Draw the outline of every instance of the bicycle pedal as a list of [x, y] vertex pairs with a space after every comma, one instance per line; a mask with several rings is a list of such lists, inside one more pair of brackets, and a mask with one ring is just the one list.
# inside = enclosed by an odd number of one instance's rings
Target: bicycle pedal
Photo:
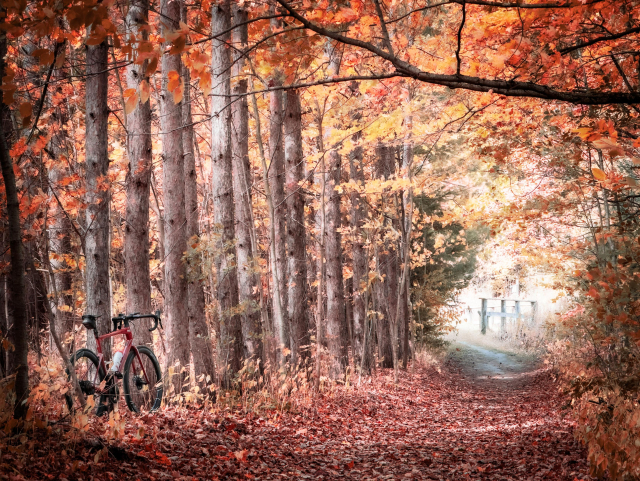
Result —
[[123, 375], [120, 371], [116, 371], [115, 373], [114, 371], [114, 376], [118, 379], [123, 379]]

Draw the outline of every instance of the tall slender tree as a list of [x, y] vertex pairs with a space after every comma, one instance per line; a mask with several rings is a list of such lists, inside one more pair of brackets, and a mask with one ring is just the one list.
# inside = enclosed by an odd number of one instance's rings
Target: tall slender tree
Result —
[[[282, 326], [275, 325], [278, 347], [290, 348], [290, 323], [287, 313], [287, 285], [286, 276], [287, 270], [286, 247], [286, 206], [284, 190], [285, 175], [284, 154], [284, 140], [283, 123], [284, 119], [283, 90], [274, 90], [269, 93], [270, 116], [269, 131], [269, 152], [270, 156], [269, 175], [270, 190], [275, 211], [275, 238], [271, 240], [275, 245], [276, 258], [270, 260], [276, 267], [280, 299], [279, 303], [274, 302], [274, 310], [281, 308], [281, 313], [274, 313], [274, 320], [283, 322]], [[274, 68], [269, 82], [276, 86], [281, 86], [283, 82], [283, 74], [280, 69]], [[282, 28], [282, 23], [280, 19], [271, 19], [271, 26], [273, 30]]]
[[[365, 303], [364, 289], [366, 289], [368, 278], [367, 256], [363, 240], [363, 225], [366, 218], [365, 202], [358, 193], [351, 193], [351, 224], [353, 243], [352, 247], [353, 267], [353, 354], [355, 365], [368, 372], [370, 368], [370, 359], [363, 350], [364, 332], [366, 325], [366, 315], [367, 307]], [[363, 165], [364, 152], [362, 146], [357, 145], [350, 154], [350, 178], [360, 187], [364, 187], [365, 179]], [[360, 136], [355, 136], [354, 141], [358, 142]]]
[[241, 77], [244, 64], [244, 52], [248, 43], [247, 12], [244, 6], [234, 4], [232, 15], [234, 24], [242, 25], [232, 31], [233, 55], [232, 77], [236, 80], [233, 86], [232, 109], [232, 125], [233, 185], [236, 245], [236, 254], [238, 270], [238, 284], [244, 354], [245, 359], [261, 359], [262, 349], [257, 268], [257, 260], [253, 256], [254, 249], [252, 231], [254, 229], [252, 211], [252, 198], [251, 194], [252, 182], [249, 158], [249, 118], [247, 96], [248, 80]]
[[[149, 211], [150, 183], [152, 163], [151, 114], [151, 103], [149, 98], [142, 98], [136, 108], [127, 117], [127, 143], [129, 166], [126, 179], [126, 207], [124, 237], [124, 247], [125, 269], [130, 274], [125, 276], [126, 313], [148, 313], [152, 310], [149, 262]], [[136, 38], [139, 44], [148, 40], [148, 22], [149, 0], [131, 0], [125, 21], [128, 33]], [[150, 81], [146, 73], [148, 60], [138, 64], [132, 63], [126, 67], [127, 88], [139, 90], [141, 83]], [[139, 320], [133, 324], [132, 329], [138, 342], [150, 344], [152, 340], [148, 320]]]
[[302, 192], [302, 182], [304, 178], [304, 160], [302, 130], [302, 114], [299, 93], [295, 90], [288, 90], [285, 99], [286, 106], [284, 118], [284, 139], [286, 172], [287, 242], [287, 255], [288, 265], [287, 274], [288, 294], [288, 318], [290, 322], [290, 346], [292, 353], [292, 360], [294, 364], [308, 356], [308, 349], [302, 350], [302, 346], [309, 346], [310, 341], [309, 332], [309, 324], [307, 315], [306, 262], [305, 229], [304, 218], [305, 198]]
[[[15, 387], [16, 399], [14, 413], [14, 417], [19, 418], [24, 416], [27, 411], [26, 401], [29, 393], [27, 310], [26, 303], [25, 280], [25, 264], [20, 217], [20, 202], [13, 164], [9, 152], [9, 147], [5, 130], [10, 114], [8, 107], [3, 103], [0, 107], [1, 122], [0, 129], [0, 163], [5, 189], [7, 204], [10, 256], [10, 270], [7, 283], [6, 304], [8, 312], [7, 322], [10, 327], [9, 333], [13, 348], [9, 353], [7, 370], [9, 374], [15, 374]], [[0, 32], [0, 72], [5, 72], [5, 57], [7, 53], [7, 41], [5, 32]]]
[[[85, 284], [87, 313], [98, 316], [97, 322], [99, 335], [109, 332], [111, 321], [111, 291], [109, 266], [110, 262], [110, 191], [107, 176], [109, 164], [108, 145], [108, 45], [106, 38], [100, 44], [86, 46], [86, 72], [87, 76], [85, 88], [85, 154], [86, 208], [85, 258], [86, 264]], [[95, 340], [90, 334], [87, 338], [87, 345], [91, 348], [95, 348]], [[110, 353], [109, 344], [103, 347], [107, 358]]]
[[[169, 348], [168, 365], [180, 364], [180, 370], [190, 364], [186, 266], [182, 259], [187, 246], [185, 200], [184, 165], [184, 152], [182, 138], [182, 94], [184, 87], [184, 79], [180, 79], [182, 64], [180, 54], [174, 55], [168, 51], [168, 41], [162, 59], [162, 87], [160, 96], [163, 163], [163, 175], [165, 230], [165, 245], [166, 251], [164, 293], [167, 318], [167, 336]], [[179, 29], [181, 6], [181, 0], [162, 0], [161, 7], [163, 34], [166, 39], [169, 33]], [[176, 375], [172, 381], [176, 394], [182, 390], [184, 374]]]
[[229, 385], [233, 375], [241, 366], [243, 345], [241, 323], [236, 311], [239, 299], [238, 290], [237, 273], [234, 256], [234, 216], [231, 139], [230, 76], [231, 59], [228, 44], [230, 40], [231, 10], [231, 0], [224, 0], [212, 6], [212, 59], [213, 85], [211, 107], [212, 119], [211, 123], [212, 165], [212, 194], [214, 210], [214, 221], [219, 237], [219, 248], [215, 263], [217, 286], [216, 292], [219, 314], [218, 355], [220, 366], [223, 371], [221, 381], [223, 385]]
[[[202, 281], [202, 265], [196, 258], [191, 266], [188, 281], [188, 308], [189, 342], [196, 378], [200, 379], [203, 375], [215, 379], [215, 372], [214, 355], [206, 316], [204, 287]], [[199, 239], [200, 233], [199, 219], [200, 215], [195, 158], [195, 140], [191, 106], [192, 104], [190, 78], [190, 70], [183, 65], [183, 76], [185, 87], [183, 104], [183, 133], [185, 197], [187, 230], [187, 237], [195, 241]], [[186, 3], [182, 2], [181, 11], [182, 21], [186, 24], [188, 23]]]

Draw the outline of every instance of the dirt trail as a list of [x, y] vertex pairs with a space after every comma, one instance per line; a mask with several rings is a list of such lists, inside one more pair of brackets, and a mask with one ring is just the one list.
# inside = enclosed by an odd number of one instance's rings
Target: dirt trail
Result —
[[[560, 416], [560, 407], [564, 402], [548, 372], [537, 370], [530, 359], [474, 344], [467, 340], [453, 345], [449, 356], [441, 367], [423, 367], [401, 373], [399, 387], [393, 386], [392, 371], [378, 372], [374, 378], [358, 388], [340, 389], [331, 396], [312, 397], [307, 406], [283, 415], [273, 412], [239, 418], [230, 413], [223, 418], [202, 411], [168, 410], [144, 419], [128, 417], [126, 431], [136, 433], [143, 422], [145, 435], [141, 441], [130, 435], [117, 446], [121, 463], [106, 460], [91, 465], [96, 449], [79, 450], [68, 458], [52, 458], [45, 470], [39, 465], [26, 463], [20, 469], [27, 479], [43, 479], [44, 473], [52, 479], [85, 479], [89, 473], [96, 479], [127, 479], [134, 474], [137, 479], [190, 479], [330, 480], [337, 479], [528, 480], [590, 480], [584, 450], [573, 438], [571, 423]], [[74, 457], [82, 463], [73, 468]]]

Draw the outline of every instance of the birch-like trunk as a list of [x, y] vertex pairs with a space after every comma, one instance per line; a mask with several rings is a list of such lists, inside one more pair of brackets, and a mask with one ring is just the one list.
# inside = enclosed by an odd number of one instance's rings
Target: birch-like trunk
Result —
[[[246, 95], [248, 83], [247, 78], [240, 78], [244, 64], [243, 51], [247, 48], [248, 36], [247, 24], [233, 30], [232, 34], [234, 63], [232, 67], [232, 77], [236, 79], [233, 87], [232, 110], [233, 189], [235, 208], [235, 226], [239, 300], [241, 308], [241, 323], [244, 349], [243, 354], [245, 359], [262, 360], [262, 334], [259, 305], [258, 260], [253, 257], [254, 249], [252, 235], [253, 224], [251, 188], [252, 182], [249, 158], [249, 123], [248, 104]], [[248, 16], [246, 9], [235, 4], [232, 11], [234, 25], [246, 22]]]
[[[108, 147], [108, 46], [106, 39], [100, 44], [86, 47], [86, 69], [87, 77], [85, 87], [86, 96], [85, 109], [85, 148], [86, 218], [85, 251], [86, 270], [85, 277], [86, 303], [86, 313], [99, 316], [97, 321], [98, 333], [102, 335], [110, 331], [111, 323], [111, 298], [109, 272], [110, 250], [110, 191], [107, 176], [109, 164]], [[87, 346], [91, 349], [95, 349], [95, 341], [92, 334], [87, 335]], [[103, 343], [103, 351], [107, 359], [110, 358], [110, 343]]]
[[[206, 314], [204, 286], [202, 280], [202, 267], [199, 260], [193, 260], [193, 264], [189, 267], [188, 278], [188, 309], [189, 343], [196, 379], [200, 379], [204, 375], [205, 384], [207, 376], [211, 379], [215, 379], [215, 373], [214, 354]], [[183, 74], [185, 89], [182, 105], [183, 121], [184, 127], [182, 133], [184, 156], [184, 171], [186, 218], [187, 237], [190, 243], [198, 241], [200, 234], [199, 218], [200, 212], [199, 207], [195, 158], [195, 143], [191, 104], [190, 72], [188, 68], [183, 65]], [[187, 8], [183, 1], [181, 8], [182, 21], [187, 25]]]
[[[148, 99], [145, 103], [140, 101], [136, 109], [127, 116], [126, 123], [128, 139], [127, 143], [129, 166], [125, 182], [126, 196], [126, 207], [124, 237], [124, 245], [125, 279], [126, 313], [150, 313], [152, 309], [149, 261], [149, 206], [152, 159], [151, 116], [151, 103]], [[125, 22], [128, 34], [133, 35], [142, 42], [149, 38], [147, 29], [149, 4], [149, 0], [131, 0]], [[150, 82], [146, 72], [148, 60], [139, 65], [132, 63], [126, 69], [127, 88], [138, 89], [142, 81]], [[142, 319], [131, 324], [136, 343], [150, 345], [153, 337], [149, 331], [150, 323], [149, 319]]]
[[240, 317], [234, 312], [238, 304], [238, 286], [234, 255], [234, 218], [231, 141], [230, 74], [230, 53], [227, 43], [230, 39], [229, 29], [231, 24], [231, 1], [225, 0], [212, 6], [212, 35], [220, 35], [212, 40], [212, 55], [213, 85], [211, 103], [212, 119], [211, 123], [212, 133], [211, 141], [212, 149], [212, 195], [214, 210], [214, 222], [219, 238], [219, 249], [215, 263], [217, 282], [217, 297], [219, 313], [218, 352], [219, 365], [222, 370], [221, 383], [229, 388], [233, 376], [241, 367], [243, 344]]
[[302, 115], [299, 94], [294, 89], [286, 92], [286, 106], [284, 120], [284, 133], [287, 197], [286, 201], [287, 213], [287, 258], [288, 262], [287, 275], [288, 290], [287, 295], [288, 318], [290, 323], [290, 342], [293, 364], [307, 358], [309, 353], [308, 347], [302, 351], [301, 346], [309, 346], [310, 342], [307, 312], [306, 280], [306, 256], [304, 216], [305, 198], [301, 191], [301, 184], [304, 178], [304, 157], [302, 139]]
[[[182, 64], [180, 55], [172, 55], [168, 53], [169, 42], [163, 45], [165, 52], [162, 58], [162, 87], [160, 95], [163, 167], [165, 246], [166, 253], [163, 285], [165, 298], [166, 332], [169, 352], [167, 357], [168, 367], [174, 366], [174, 378], [170, 380], [173, 384], [175, 394], [182, 392], [184, 375], [182, 369], [189, 366], [190, 361], [186, 266], [182, 258], [187, 247], [184, 172], [184, 154], [182, 136], [182, 103], [175, 103], [173, 93], [168, 90], [170, 76], [182, 73]], [[179, 29], [181, 6], [180, 0], [162, 0], [161, 7], [163, 33]]]

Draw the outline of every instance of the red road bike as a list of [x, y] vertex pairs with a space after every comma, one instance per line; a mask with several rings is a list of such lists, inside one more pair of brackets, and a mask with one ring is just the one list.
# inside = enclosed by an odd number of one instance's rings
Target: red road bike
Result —
[[[159, 310], [154, 314], [135, 314], [127, 315], [121, 314], [112, 318], [113, 331], [102, 336], [98, 335], [95, 315], [82, 315], [83, 326], [93, 332], [96, 340], [97, 354], [89, 349], [83, 348], [75, 352], [71, 360], [82, 392], [85, 397], [93, 395], [100, 398], [96, 415], [100, 415], [110, 410], [118, 401], [119, 392], [118, 381], [122, 379], [125, 402], [130, 410], [137, 413], [156, 411], [160, 407], [163, 394], [160, 365], [153, 351], [147, 346], [133, 346], [133, 335], [129, 323], [137, 319], [152, 318], [155, 322], [149, 331], [155, 330], [158, 326], [162, 327]], [[119, 359], [116, 352], [113, 365], [108, 370], [102, 350], [102, 341], [115, 336], [125, 336], [125, 346]], [[73, 389], [66, 396], [69, 409], [73, 409]]]

